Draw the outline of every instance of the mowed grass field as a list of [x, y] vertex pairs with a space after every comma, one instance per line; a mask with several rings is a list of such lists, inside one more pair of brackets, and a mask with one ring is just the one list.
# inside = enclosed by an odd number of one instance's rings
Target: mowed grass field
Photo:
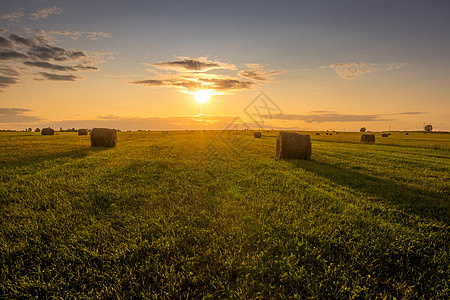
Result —
[[194, 298], [317, 298], [405, 298], [446, 299], [450, 296], [449, 244], [450, 152], [450, 134], [420, 133], [403, 134], [393, 132], [387, 139], [376, 133], [377, 145], [359, 145], [360, 132], [317, 136], [311, 131], [313, 153], [311, 161], [274, 159], [276, 131], [263, 132], [262, 139], [254, 139], [251, 132], [179, 131], [175, 132], [119, 132], [116, 148], [90, 148], [90, 137], [69, 133], [58, 133], [54, 136], [42, 136], [37, 133], [0, 133], [0, 298], [75, 298], [80, 299], [159, 298], [163, 299]]

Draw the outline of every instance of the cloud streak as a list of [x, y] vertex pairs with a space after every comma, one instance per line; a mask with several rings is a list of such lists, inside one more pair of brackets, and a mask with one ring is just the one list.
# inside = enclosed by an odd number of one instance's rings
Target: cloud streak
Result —
[[40, 20], [48, 18], [51, 15], [58, 15], [63, 13], [63, 11], [60, 7], [54, 6], [53, 7], [43, 8], [39, 9], [34, 12], [30, 14], [30, 18], [34, 20]]
[[338, 63], [329, 65], [328, 68], [334, 69], [334, 70], [339, 77], [343, 79], [347, 79], [351, 80], [356, 79], [367, 74], [375, 72], [382, 71], [397, 70], [407, 65], [403, 63], [382, 64], [363, 62], [350, 62], [348, 63]]
[[194, 58], [186, 58], [182, 57], [177, 60], [171, 61], [164, 61], [150, 64], [159, 68], [176, 69], [181, 69], [182, 71], [186, 71], [203, 72], [215, 69], [234, 69], [235, 67], [234, 65], [221, 62], [217, 62], [211, 61], [204, 57]]
[[30, 109], [16, 108], [0, 108], [0, 124], [15, 123], [20, 123], [37, 122], [41, 120], [42, 119], [36, 116], [26, 114], [32, 111]]
[[0, 19], [6, 20], [12, 22], [17, 22], [24, 16], [24, 12], [20, 11], [16, 12], [14, 12], [7, 14], [2, 15], [1, 14]]
[[[75, 81], [81, 78], [81, 77], [75, 75], [69, 74], [71, 75], [65, 75], [55, 74], [44, 72], [39, 72], [38, 74], [43, 76], [45, 79], [53, 81]], [[36, 79], [39, 80], [41, 79]]]

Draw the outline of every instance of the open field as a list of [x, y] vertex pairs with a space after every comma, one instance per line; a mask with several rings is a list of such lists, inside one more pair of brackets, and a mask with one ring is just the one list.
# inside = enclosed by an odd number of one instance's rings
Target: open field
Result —
[[450, 134], [426, 133], [392, 133], [387, 139], [376, 133], [376, 145], [358, 144], [360, 133], [342, 133], [330, 135], [311, 133], [313, 151], [311, 161], [274, 159], [276, 131], [263, 132], [262, 139], [252, 139], [252, 132], [179, 131], [166, 134], [159, 132], [119, 132], [117, 148], [90, 148], [89, 136], [79, 136], [75, 133], [58, 133], [54, 136], [42, 136], [36, 133], [0, 133], [0, 297], [15, 298], [19, 297], [104, 298], [321, 298], [353, 298], [368, 297], [445, 299], [450, 296], [449, 222], [450, 176]]

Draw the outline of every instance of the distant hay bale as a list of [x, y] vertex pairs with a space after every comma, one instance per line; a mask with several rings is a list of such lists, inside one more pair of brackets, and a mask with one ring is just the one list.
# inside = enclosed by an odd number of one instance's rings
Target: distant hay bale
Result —
[[86, 129], [78, 129], [78, 135], [88, 135], [88, 130]]
[[49, 128], [43, 128], [41, 131], [41, 135], [54, 135], [54, 130], [52, 128], [48, 127]]
[[405, 135], [409, 135], [408, 131], [407, 133], [406, 131]]
[[320, 133], [316, 133], [316, 135], [320, 135]]
[[254, 132], [254, 138], [261, 138], [261, 132]]
[[361, 143], [368, 144], [376, 143], [375, 142], [375, 135], [373, 134], [363, 134], [361, 137]]
[[91, 147], [113, 147], [116, 145], [117, 139], [116, 129], [100, 128], [93, 128], [91, 132]]
[[276, 143], [276, 157], [282, 159], [286, 158], [307, 159], [311, 159], [311, 141], [309, 135], [302, 135], [297, 133], [287, 132], [279, 132]]
[[388, 137], [389, 135], [385, 133], [384, 133], [380, 136], [384, 137]]

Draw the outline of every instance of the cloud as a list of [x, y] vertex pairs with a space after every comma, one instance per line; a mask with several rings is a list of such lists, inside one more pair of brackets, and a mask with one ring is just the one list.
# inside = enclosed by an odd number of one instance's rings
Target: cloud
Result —
[[245, 64], [245, 66], [251, 69], [259, 70], [263, 70], [264, 68], [261, 64], [253, 63], [247, 63], [249, 64]]
[[392, 121], [393, 119], [384, 118], [382, 115], [374, 114], [376, 115], [362, 115], [348, 114], [344, 114], [328, 111], [316, 111], [309, 114], [283, 114], [279, 116], [272, 116], [272, 119], [290, 120], [294, 120], [303, 121], [309, 123], [318, 122], [316, 123], [329, 122], [358, 122], [381, 121]]
[[11, 49], [13, 47], [13, 43], [8, 39], [2, 36], [0, 36], [0, 48], [7, 48]]
[[[261, 84], [261, 82], [269, 80], [271, 75], [276, 75], [283, 71], [263, 71], [261, 65], [257, 64], [247, 64], [247, 67], [252, 67], [257, 69], [247, 70], [237, 70], [236, 66], [230, 63], [225, 63], [218, 61], [213, 61], [205, 57], [192, 58], [179, 56], [177, 60], [169, 61], [163, 61], [151, 64], [145, 64], [158, 68], [157, 77], [141, 80], [129, 81], [133, 84], [155, 87], [170, 87], [175, 88], [184, 93], [192, 94], [199, 90], [208, 90], [215, 95], [230, 94], [242, 90], [252, 89]], [[232, 73], [236, 73], [237, 76], [227, 75]], [[238, 76], [245, 78], [239, 78]]]
[[43, 46], [35, 46], [30, 49], [27, 53], [28, 55], [37, 59], [47, 60], [66, 61], [71, 61], [79, 59], [87, 56], [85, 51], [66, 50], [62, 48], [51, 46], [45, 45]]
[[426, 112], [402, 112], [398, 113], [393, 114], [395, 115], [414, 115], [429, 114]]
[[48, 69], [56, 71], [69, 71], [90, 70], [96, 70], [99, 68], [89, 66], [85, 66], [79, 65], [75, 66], [59, 65], [53, 64], [46, 62], [35, 62], [27, 61], [23, 63], [29, 66], [31, 66]]
[[0, 108], [0, 124], [3, 123], [3, 124], [8, 123], [21, 123], [36, 122], [41, 120], [42, 119], [36, 116], [27, 115], [27, 113], [31, 112], [32, 111], [28, 109], [18, 108]]
[[53, 40], [53, 41], [58, 39], [58, 37], [62, 37], [69, 38], [73, 40], [77, 40], [84, 37], [90, 40], [98, 40], [102, 38], [112, 38], [111, 34], [104, 32], [87, 31], [87, 32], [80, 31], [64, 30], [53, 30], [47, 31], [40, 29], [36, 30], [30, 30], [30, 32], [34, 32], [35, 34], [48, 40]]
[[18, 52], [12, 51], [8, 52], [0, 52], [0, 61], [3, 60], [21, 59], [25, 59], [29, 57], [28, 56], [24, 54]]
[[335, 70], [336, 73], [343, 79], [348, 79], [352, 80], [367, 74], [379, 71], [385, 71], [399, 69], [407, 65], [404, 63], [382, 64], [371, 63], [365, 62], [352, 62], [348, 63], [338, 63], [329, 65], [328, 67]]
[[89, 31], [88, 30], [87, 35], [90, 40], [99, 40], [101, 38], [111, 38], [111, 34], [104, 32], [99, 32]]
[[45, 19], [49, 17], [47, 16], [54, 15], [58, 15], [63, 13], [63, 11], [60, 7], [54, 6], [52, 7], [39, 9], [34, 12], [30, 14], [30, 18], [34, 20]]
[[220, 62], [214, 62], [207, 59], [203, 57], [197, 58], [181, 58], [177, 60], [171, 61], [166, 61], [158, 62], [152, 65], [159, 68], [178, 69], [185, 71], [203, 72], [215, 69], [232, 69], [236, 67], [234, 65]]
[[[81, 77], [75, 75], [69, 74], [71, 75], [63, 75], [55, 74], [44, 72], [39, 72], [38, 74], [43, 76], [45, 79], [53, 81], [75, 81], [81, 78]], [[39, 80], [41, 80], [40, 78]]]
[[18, 76], [21, 74], [16, 69], [10, 66], [0, 66], [0, 73], [1, 73], [8, 76]]
[[92, 65], [103, 61], [102, 58], [106, 54], [102, 52], [93, 53], [89, 55], [86, 51], [70, 49], [65, 49], [54, 45], [48, 41], [44, 31], [37, 30], [38, 35], [27, 37], [12, 33], [8, 34], [6, 31], [2, 31], [0, 38], [0, 47], [5, 49], [9, 47], [9, 51], [0, 51], [0, 74], [2, 74], [2, 83], [0, 86], [0, 91], [18, 82], [21, 77], [39, 75], [34, 79], [41, 80], [64, 81], [76, 81], [82, 77], [71, 74], [62, 75], [44, 72], [34, 72], [34, 68], [50, 70], [54, 72], [72, 72], [94, 70], [98, 70], [98, 68]]
[[18, 22], [20, 18], [24, 16], [24, 12], [20, 11], [18, 12], [14, 12], [7, 14], [2, 15], [1, 14], [0, 19], [7, 20], [11, 22]]
[[182, 91], [189, 92], [193, 92], [197, 90], [207, 89], [214, 91], [224, 91], [245, 89], [249, 89], [253, 87], [256, 83], [249, 81], [244, 81], [239, 79], [231, 78], [202, 78], [204, 77], [195, 78], [173, 77], [174, 78], [158, 79], [154, 79], [134, 81], [130, 83], [141, 85], [149, 86], [172, 87], [180, 88]]
[[276, 70], [265, 72], [258, 70], [244, 70], [240, 72], [239, 71], [239, 76], [250, 79], [255, 80], [262, 81], [266, 81], [271, 79], [270, 76], [271, 75], [281, 74], [281, 71], [276, 71]]
[[9, 86], [18, 82], [17, 79], [18, 78], [7, 76], [1, 76], [0, 74], [0, 92], [1, 90], [1, 89]]

